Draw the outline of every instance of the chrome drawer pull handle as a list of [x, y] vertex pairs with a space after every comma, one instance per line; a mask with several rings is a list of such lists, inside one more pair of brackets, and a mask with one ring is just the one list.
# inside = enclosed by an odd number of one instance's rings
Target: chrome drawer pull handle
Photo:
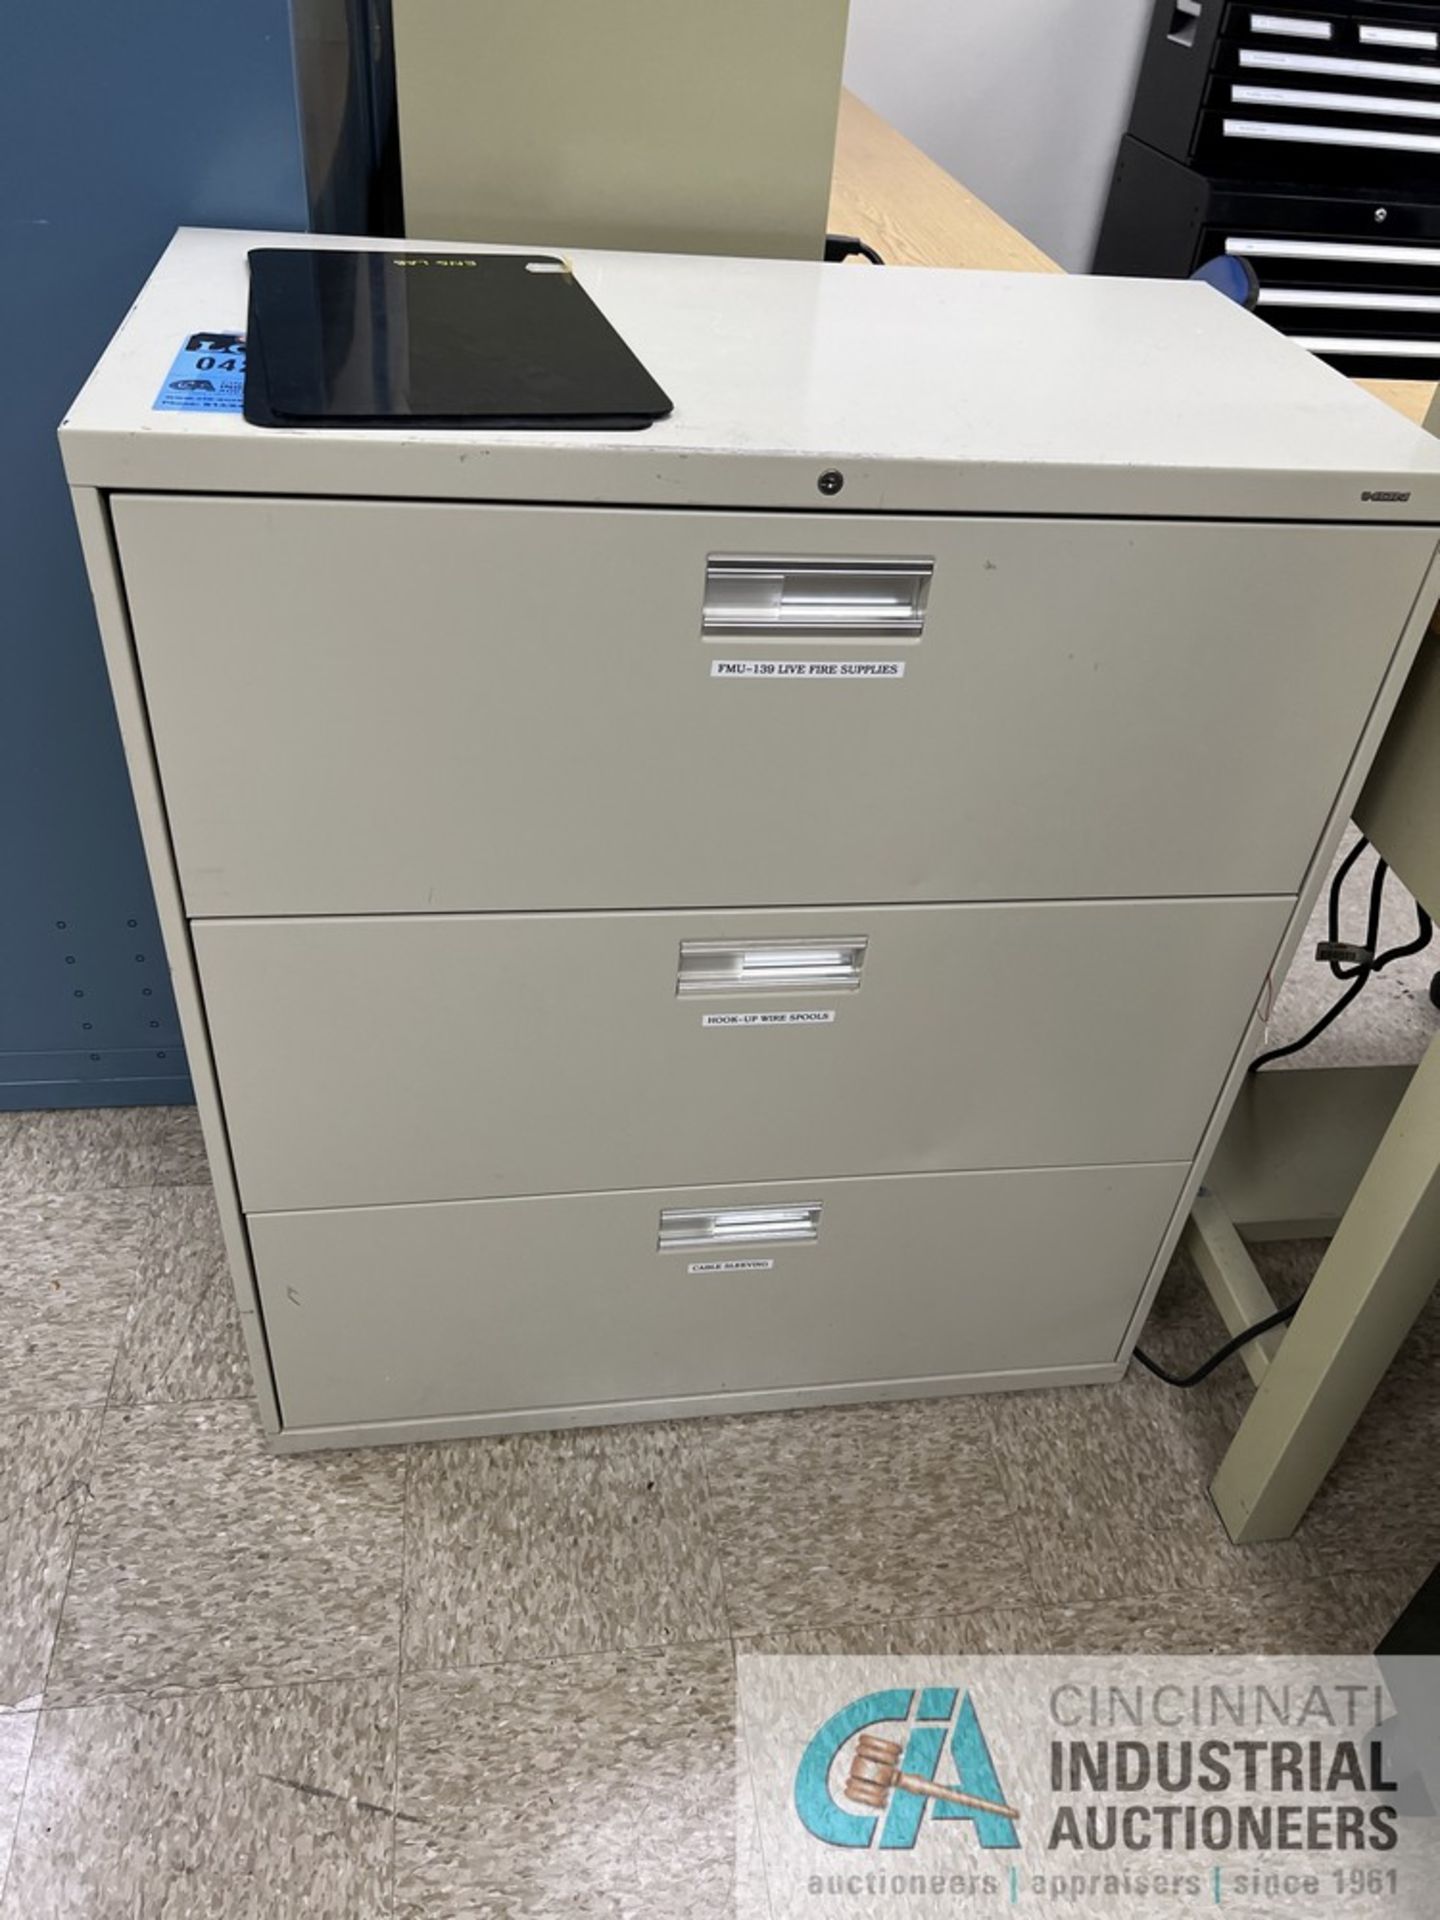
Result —
[[1301, 288], [1290, 286], [1279, 286], [1259, 292], [1259, 307], [1281, 307], [1295, 309], [1329, 309], [1349, 311], [1388, 311], [1418, 313], [1440, 313], [1440, 294], [1422, 294], [1371, 292], [1362, 290]]
[[1310, 335], [1297, 333], [1288, 336], [1293, 343], [1314, 353], [1341, 356], [1376, 356], [1402, 360], [1432, 358], [1440, 353], [1440, 340], [1408, 336], [1372, 337], [1357, 335]]
[[707, 561], [702, 631], [707, 635], [723, 635], [917, 638], [922, 634], [933, 568], [933, 560], [779, 559], [711, 555]]
[[1383, 245], [1363, 242], [1313, 241], [1231, 235], [1225, 242], [1225, 253], [1250, 258], [1269, 258], [1364, 264], [1440, 265], [1440, 247], [1401, 244]]
[[804, 989], [829, 993], [858, 989], [869, 939], [862, 937], [848, 940], [794, 940], [774, 942], [683, 941], [680, 946], [676, 993], [683, 995]]
[[1300, 88], [1234, 84], [1231, 88], [1231, 102], [1236, 105], [1267, 106], [1317, 111], [1376, 113], [1411, 119], [1440, 120], [1440, 102], [1433, 99], [1409, 99], [1366, 93], [1316, 91]]
[[1440, 51], [1440, 31], [1402, 27], [1391, 27], [1360, 24], [1358, 31], [1360, 44], [1432, 51]]
[[1383, 151], [1391, 150], [1427, 152], [1440, 152], [1440, 136], [1403, 133], [1387, 130], [1375, 130], [1317, 126], [1304, 123], [1279, 123], [1225, 118], [1222, 124], [1225, 137], [1291, 142]]
[[1357, 59], [1247, 48], [1238, 53], [1238, 67], [1261, 70], [1334, 75], [1376, 81], [1388, 80], [1427, 85], [1440, 85], [1440, 68], [1417, 66], [1407, 63], [1369, 59]]
[[1331, 40], [1333, 36], [1332, 24], [1326, 21], [1252, 12], [1249, 29], [1253, 32], [1325, 41]]
[[694, 1250], [726, 1245], [793, 1244], [817, 1240], [822, 1205], [818, 1204], [786, 1207], [758, 1206], [709, 1210], [663, 1209], [659, 1217], [658, 1250]]

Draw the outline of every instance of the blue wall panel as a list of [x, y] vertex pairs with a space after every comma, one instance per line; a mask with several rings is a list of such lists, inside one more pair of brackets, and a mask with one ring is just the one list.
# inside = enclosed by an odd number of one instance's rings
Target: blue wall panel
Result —
[[189, 1099], [189, 1084], [98, 640], [54, 437], [56, 425], [177, 224], [303, 229], [307, 214], [287, 0], [43, 0], [0, 0], [0, 667], [0, 1108]]

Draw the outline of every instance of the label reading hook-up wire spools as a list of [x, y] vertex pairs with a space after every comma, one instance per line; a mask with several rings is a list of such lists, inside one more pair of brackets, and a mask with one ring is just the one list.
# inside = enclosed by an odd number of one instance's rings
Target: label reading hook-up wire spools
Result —
[[834, 1009], [824, 1010], [756, 1011], [729, 1013], [713, 1013], [702, 1015], [701, 1028], [721, 1030], [766, 1027], [832, 1025], [837, 1017]]

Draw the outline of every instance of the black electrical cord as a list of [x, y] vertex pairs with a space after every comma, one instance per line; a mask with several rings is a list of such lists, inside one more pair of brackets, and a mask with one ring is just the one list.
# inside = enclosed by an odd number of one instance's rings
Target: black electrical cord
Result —
[[[1339, 918], [1344, 882], [1370, 843], [1363, 836], [1344, 858], [1331, 880], [1327, 919], [1328, 940], [1318, 953], [1336, 978], [1346, 982], [1346, 991], [1299, 1040], [1264, 1052], [1249, 1064], [1252, 1074], [1267, 1063], [1297, 1053], [1312, 1044], [1356, 999], [1372, 976], [1396, 960], [1424, 950], [1433, 939], [1433, 922], [1417, 901], [1417, 935], [1412, 941], [1378, 953], [1384, 891], [1389, 871], [1386, 861], [1378, 860], [1372, 875], [1365, 941], [1362, 947], [1349, 949], [1340, 940]], [[1137, 1347], [1134, 1356], [1152, 1374], [1173, 1387], [1193, 1388], [1250, 1341], [1290, 1321], [1298, 1310], [1298, 1301], [1237, 1334], [1191, 1374], [1177, 1377]]]
[[856, 256], [862, 257], [874, 265], [882, 267], [885, 263], [879, 252], [859, 237], [831, 233], [826, 236], [824, 255], [826, 263], [835, 264]]
[[1434, 926], [1430, 915], [1416, 901], [1417, 925], [1417, 935], [1412, 941], [1388, 950], [1375, 961], [1374, 971], [1378, 971], [1398, 959], [1421, 952], [1430, 945], [1434, 934]]
[[[1328, 943], [1332, 948], [1340, 945], [1339, 913], [1344, 884], [1349, 874], [1369, 845], [1368, 839], [1362, 836], [1342, 861], [1332, 878], [1328, 901], [1327, 924]], [[1329, 969], [1337, 979], [1347, 979], [1364, 970], [1364, 961], [1358, 961], [1350, 967], [1337, 958], [1328, 956]], [[1372, 916], [1376, 937], [1378, 937], [1378, 916], [1373, 913], [1375, 905], [1375, 877], [1372, 875]], [[1373, 955], [1373, 939], [1367, 937], [1367, 948]], [[1383, 865], [1383, 861], [1377, 868], [1377, 875]], [[1367, 924], [1367, 936], [1371, 930]]]
[[1372, 877], [1364, 946], [1339, 953], [1326, 950], [1343, 948], [1339, 938], [1339, 912], [1344, 881], [1369, 843], [1362, 837], [1341, 863], [1332, 880], [1329, 899], [1326, 945], [1316, 957], [1325, 958], [1334, 977], [1347, 983], [1346, 991], [1305, 1033], [1293, 1042], [1262, 1052], [1248, 1065], [1251, 1075], [1273, 1061], [1291, 1056], [1307, 1048], [1345, 1012], [1373, 976], [1395, 961], [1425, 950], [1433, 938], [1433, 922], [1425, 909], [1416, 902], [1417, 928], [1415, 939], [1382, 952], [1378, 952], [1384, 892], [1389, 873], [1387, 862], [1378, 859]]
[[1250, 1341], [1290, 1321], [1301, 1303], [1297, 1301], [1239, 1333], [1190, 1374], [1182, 1376], [1174, 1375], [1138, 1348], [1134, 1349], [1134, 1356], [1145, 1368], [1168, 1385], [1187, 1389], [1196, 1386]]
[[1365, 966], [1350, 981], [1345, 992], [1308, 1031], [1294, 1042], [1268, 1050], [1259, 1055], [1250, 1063], [1248, 1070], [1252, 1075], [1270, 1062], [1292, 1055], [1310, 1046], [1353, 1002], [1363, 990], [1373, 970], [1373, 966]]

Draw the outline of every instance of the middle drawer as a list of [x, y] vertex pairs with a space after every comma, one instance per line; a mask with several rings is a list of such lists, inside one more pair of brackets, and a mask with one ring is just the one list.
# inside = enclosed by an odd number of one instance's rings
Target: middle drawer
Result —
[[1190, 1160], [1253, 1009], [1292, 905], [1281, 897], [1202, 900], [839, 908], [713, 913], [646, 912], [197, 922], [192, 929], [242, 1200], [248, 1212], [870, 1174]]

